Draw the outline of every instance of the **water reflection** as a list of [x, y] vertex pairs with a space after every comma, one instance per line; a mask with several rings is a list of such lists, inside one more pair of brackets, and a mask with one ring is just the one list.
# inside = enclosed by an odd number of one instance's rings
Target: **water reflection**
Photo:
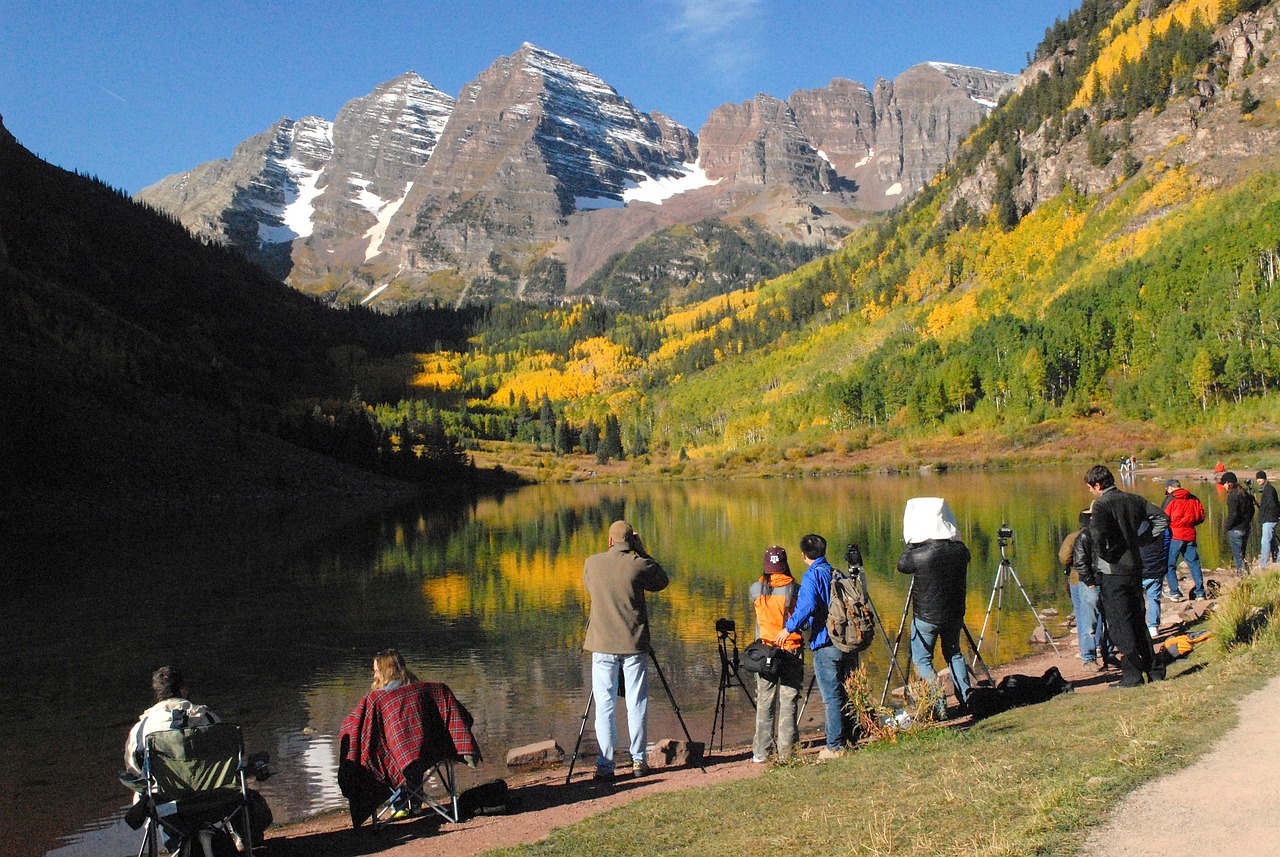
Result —
[[[910, 496], [947, 496], [972, 554], [966, 622], [977, 638], [1000, 561], [995, 530], [1007, 522], [1015, 533], [1009, 557], [1036, 608], [1056, 607], [1064, 619], [1071, 609], [1055, 552], [1090, 498], [1075, 468], [1015, 472], [534, 487], [504, 497], [424, 502], [370, 522], [299, 543], [299, 520], [146, 522], [40, 544], [12, 545], [4, 567], [17, 569], [12, 597], [0, 609], [10, 642], [0, 657], [0, 740], [13, 749], [0, 785], [12, 798], [0, 812], [0, 828], [44, 854], [111, 854], [138, 836], [117, 821], [126, 800], [114, 778], [125, 731], [148, 702], [148, 672], [165, 661], [183, 664], [195, 700], [245, 727], [250, 750], [269, 750], [277, 775], [262, 786], [280, 821], [343, 806], [335, 786], [336, 736], [342, 719], [368, 689], [372, 652], [394, 645], [420, 675], [448, 683], [473, 713], [487, 763], [472, 780], [503, 776], [507, 748], [553, 737], [568, 751], [575, 742], [591, 678], [581, 644], [587, 611], [580, 573], [585, 557], [604, 548], [607, 524], [623, 516], [634, 524], [673, 579], [670, 587], [650, 600], [655, 650], [695, 740], [709, 738], [720, 669], [714, 626], [720, 616], [735, 620], [743, 646], [753, 634], [747, 594], [768, 544], [794, 546], [807, 531], [823, 534], [838, 565], [850, 540], [862, 546], [872, 597], [892, 632], [899, 622], [910, 579], [893, 571], [900, 550], [902, 509]], [[1006, 589], [998, 633], [990, 629], [982, 650], [992, 664], [1025, 653], [1036, 621], [1017, 589]], [[1199, 492], [1212, 517], [1201, 529], [1201, 547], [1210, 567], [1218, 556], [1221, 504], [1207, 485]], [[736, 695], [729, 700], [726, 742], [747, 742], [752, 728], [751, 709]], [[679, 727], [660, 689], [650, 709], [655, 737], [679, 736]], [[873, 677], [880, 681], [888, 659], [882, 645], [868, 655]], [[1140, 476], [1135, 489], [1158, 502], [1163, 490]], [[54, 783], [75, 783], [76, 801], [64, 801]]]

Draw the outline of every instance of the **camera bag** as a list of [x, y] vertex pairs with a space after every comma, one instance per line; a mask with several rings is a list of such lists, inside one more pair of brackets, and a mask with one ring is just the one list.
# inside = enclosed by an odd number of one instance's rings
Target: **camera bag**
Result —
[[742, 653], [741, 662], [742, 667], [751, 672], [756, 673], [769, 681], [776, 681], [781, 674], [784, 657], [793, 657], [782, 649], [770, 643], [760, 640], [756, 640], [746, 646]]

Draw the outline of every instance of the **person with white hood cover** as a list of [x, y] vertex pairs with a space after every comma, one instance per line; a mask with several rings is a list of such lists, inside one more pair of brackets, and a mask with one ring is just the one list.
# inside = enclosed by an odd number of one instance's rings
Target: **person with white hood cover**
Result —
[[[932, 663], [935, 644], [940, 638], [943, 657], [950, 663], [951, 679], [961, 711], [965, 711], [969, 690], [968, 669], [960, 644], [966, 605], [967, 571], [971, 554], [960, 538], [955, 517], [945, 499], [933, 497], [908, 499], [904, 515], [904, 538], [906, 545], [897, 567], [900, 572], [915, 575], [912, 588], [913, 618], [911, 630], [911, 656], [918, 675], [938, 689], [942, 686]], [[944, 720], [947, 714], [945, 699], [940, 697], [937, 706], [937, 714]]]

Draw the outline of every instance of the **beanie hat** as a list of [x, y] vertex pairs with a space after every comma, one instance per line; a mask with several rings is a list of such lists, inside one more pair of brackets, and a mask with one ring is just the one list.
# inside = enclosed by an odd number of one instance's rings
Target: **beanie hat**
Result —
[[1236, 474], [1232, 471], [1225, 471], [1221, 478], [1221, 484], [1228, 485], [1238, 484], [1238, 480]]

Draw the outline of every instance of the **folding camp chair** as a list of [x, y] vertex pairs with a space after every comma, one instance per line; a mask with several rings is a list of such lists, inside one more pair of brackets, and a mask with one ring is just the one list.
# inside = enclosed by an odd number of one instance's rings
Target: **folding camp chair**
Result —
[[375, 812], [371, 819], [374, 830], [393, 819], [399, 807], [410, 805], [416, 808], [433, 811], [446, 821], [455, 823], [460, 821], [458, 798], [453, 758], [441, 760], [429, 765], [423, 762], [415, 763], [405, 773], [405, 780]]
[[417, 682], [397, 688], [370, 692], [342, 723], [340, 746], [339, 785], [350, 804], [353, 827], [358, 827], [365, 818], [371, 818], [374, 829], [392, 820], [400, 809], [430, 809], [450, 823], [460, 820], [455, 764], [459, 761], [477, 764], [481, 754], [470, 728], [474, 719], [446, 685], [433, 682]]
[[240, 727], [230, 724], [219, 723], [196, 728], [163, 730], [148, 735], [144, 743], [143, 774], [146, 789], [141, 798], [146, 806], [144, 838], [138, 856], [157, 857], [159, 834], [165, 835], [169, 852], [197, 857], [202, 851], [212, 856], [212, 837], [230, 837], [242, 839], [244, 853], [252, 856], [253, 848], [249, 792], [246, 779], [244, 746]]

